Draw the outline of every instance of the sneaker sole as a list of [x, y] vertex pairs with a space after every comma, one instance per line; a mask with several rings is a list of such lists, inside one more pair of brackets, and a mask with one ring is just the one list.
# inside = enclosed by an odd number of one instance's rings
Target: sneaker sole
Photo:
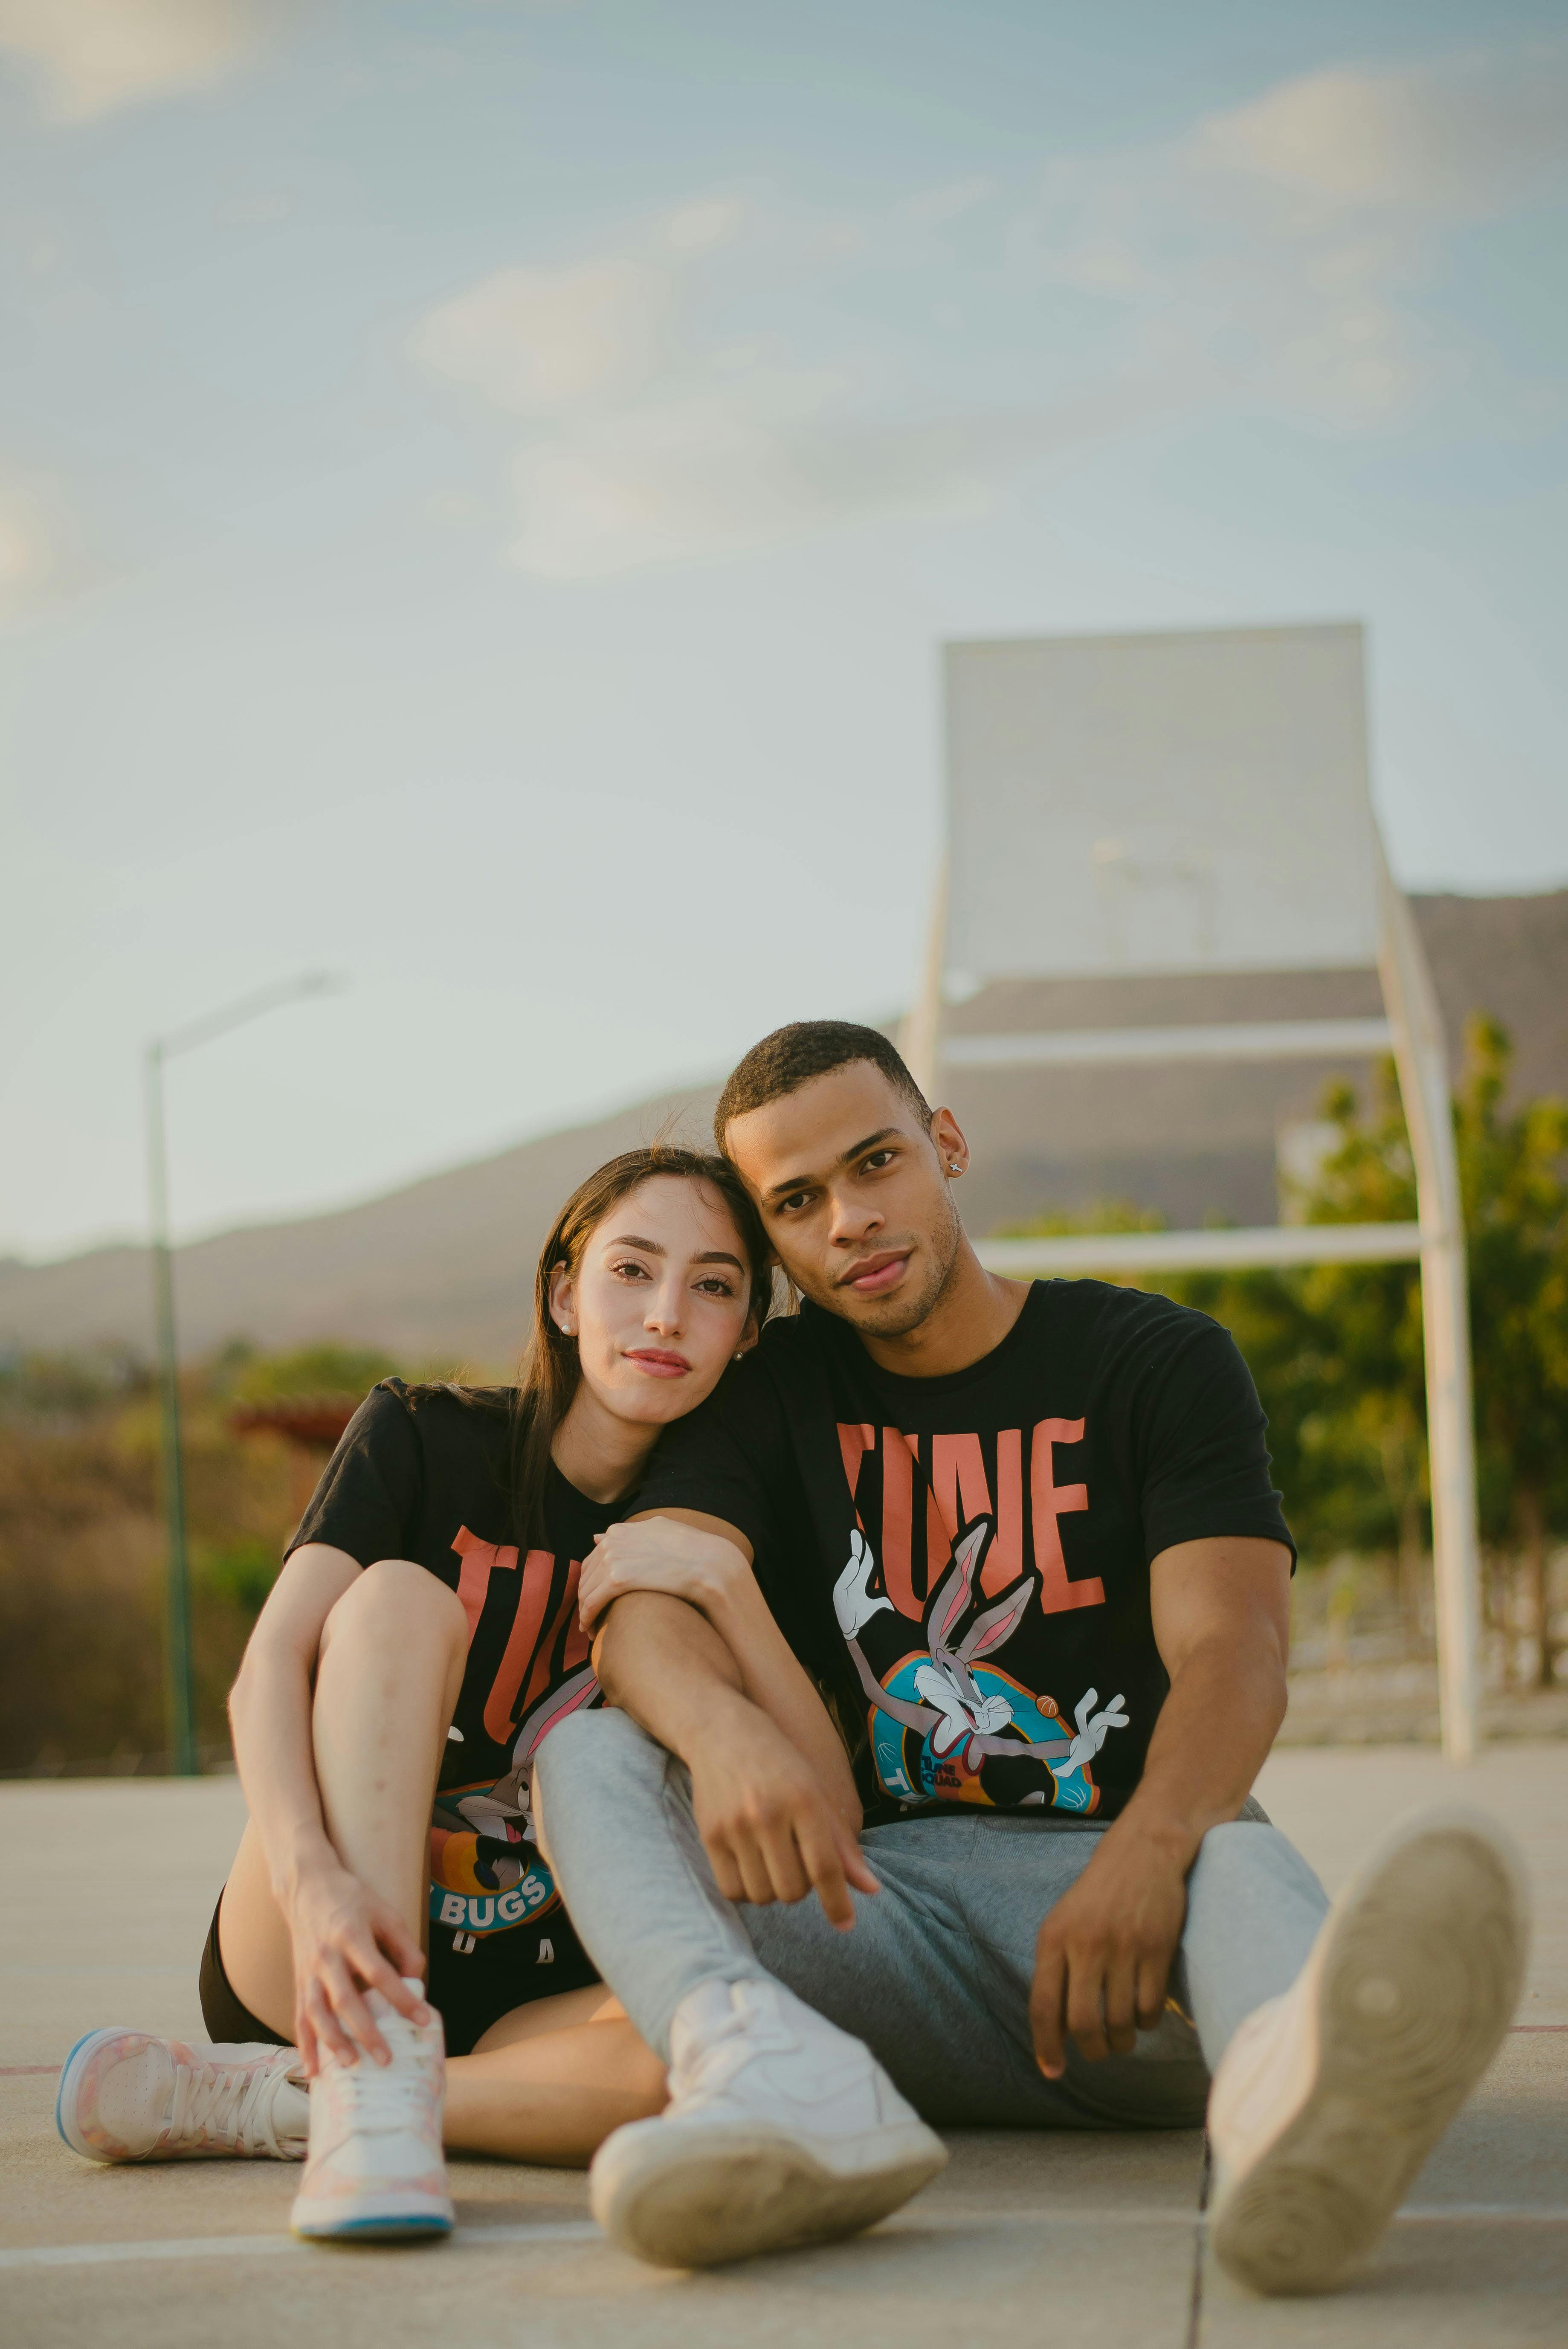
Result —
[[[82, 2036], [71, 2048], [62, 2070], [56, 2107], [56, 2121], [58, 2136], [74, 2153], [98, 2165], [119, 2166], [116, 2161], [73, 2133], [75, 2095], [81, 2072], [98, 2046], [109, 2040], [133, 2035], [129, 2025], [98, 2028]], [[131, 2161], [140, 2157], [125, 2156], [123, 2161]], [[71, 2119], [67, 2119], [67, 2106], [71, 2108]]]
[[1318, 1958], [1316, 2071], [1304, 2101], [1279, 2137], [1231, 2187], [1222, 2184], [1209, 2227], [1215, 2257], [1229, 2273], [1262, 2294], [1300, 2294], [1329, 2289], [1374, 2246], [1428, 2155], [1484, 2070], [1511, 2022], [1521, 1990], [1528, 1933], [1528, 1899], [1522, 1875], [1501, 1830], [1476, 1814], [1454, 1810], [1417, 1820], [1371, 1861], [1332, 1922]]
[[877, 2132], [874, 2143], [883, 2157], [875, 2167], [846, 2172], [816, 2157], [807, 2143], [777, 2131], [717, 2128], [707, 2131], [684, 2123], [661, 2143], [662, 2123], [608, 2165], [596, 2163], [589, 2186], [592, 2212], [616, 2247], [648, 2263], [667, 2268], [705, 2268], [857, 2234], [903, 2205], [947, 2165], [947, 2149], [917, 2121]]
[[452, 2210], [433, 2207], [428, 2198], [393, 2195], [366, 2199], [365, 2204], [346, 2210], [341, 2203], [302, 2206], [297, 2199], [290, 2220], [292, 2232], [300, 2239], [314, 2241], [427, 2240], [449, 2235], [455, 2220]]

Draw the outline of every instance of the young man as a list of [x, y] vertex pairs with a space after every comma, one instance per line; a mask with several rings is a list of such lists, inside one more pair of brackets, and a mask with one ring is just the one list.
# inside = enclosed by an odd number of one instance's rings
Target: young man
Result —
[[[1248, 1371], [1222, 1328], [1163, 1299], [1089, 1281], [1019, 1284], [986, 1275], [964, 1233], [953, 1193], [969, 1154], [951, 1112], [931, 1111], [891, 1044], [873, 1030], [815, 1021], [779, 1030], [748, 1054], [724, 1089], [716, 1126], [804, 1301], [660, 1447], [634, 1520], [605, 1535], [582, 1585], [611, 1710], [563, 1721], [539, 1756], [551, 1856], [582, 1938], [648, 2041], [671, 2059], [666, 2115], [617, 2131], [594, 2162], [593, 2207], [616, 2240], [649, 2259], [696, 2264], [851, 2230], [903, 2201], [945, 2158], [926, 2125], [1210, 2127], [1219, 2169], [1211, 2225], [1226, 2267], [1264, 2292], [1320, 2288], [1369, 2247], [1508, 2025], [1522, 1976], [1526, 1910], [1517, 1867], [1493, 1826], [1470, 1813], [1427, 1814], [1390, 1841], [1332, 1912], [1312, 1871], [1248, 1796], [1284, 1712], [1291, 1539], [1269, 1480], [1264, 1417]], [[716, 1631], [740, 1553], [783, 1631], [858, 1734], [867, 1831], [858, 1847], [788, 1744], [751, 1702]]]

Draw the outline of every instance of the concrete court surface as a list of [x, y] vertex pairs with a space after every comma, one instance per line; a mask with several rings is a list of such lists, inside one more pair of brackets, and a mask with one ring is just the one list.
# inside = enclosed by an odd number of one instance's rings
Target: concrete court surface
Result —
[[474, 2160], [453, 2166], [460, 2230], [442, 2248], [336, 2251], [296, 2245], [284, 2230], [295, 2171], [269, 2162], [109, 2169], [77, 2161], [53, 2131], [54, 2073], [77, 2035], [104, 2022], [200, 2034], [195, 1960], [242, 1815], [236, 1783], [54, 1782], [0, 1785], [0, 1862], [9, 1891], [0, 1920], [0, 2339], [11, 2349], [77, 2344], [342, 2344], [661, 2349], [842, 2341], [856, 2349], [1006, 2340], [1154, 2349], [1444, 2349], [1568, 2344], [1568, 1757], [1559, 1744], [1493, 1748], [1462, 1775], [1419, 1748], [1309, 1749], [1277, 1753], [1260, 1780], [1260, 1796], [1334, 1889], [1380, 1826], [1416, 1801], [1459, 1793], [1508, 1818], [1524, 1847], [1535, 1886], [1538, 1928], [1517, 2026], [1476, 2097], [1433, 2157], [1375, 2261], [1350, 2291], [1317, 2302], [1262, 2303], [1233, 2288], [1203, 2254], [1203, 2145], [1200, 2135], [956, 2135], [945, 2176], [885, 2226], [854, 2242], [712, 2275], [663, 2275], [612, 2252], [588, 2220], [582, 2176]]

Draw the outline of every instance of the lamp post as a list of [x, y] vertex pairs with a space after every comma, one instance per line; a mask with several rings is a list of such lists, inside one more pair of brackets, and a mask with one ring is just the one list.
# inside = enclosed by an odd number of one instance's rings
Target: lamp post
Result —
[[167, 1549], [165, 1597], [167, 1699], [174, 1773], [184, 1777], [199, 1775], [192, 1682], [190, 1588], [171, 1247], [169, 1225], [164, 1071], [166, 1061], [301, 997], [331, 991], [344, 982], [332, 974], [317, 970], [253, 992], [146, 1046], [144, 1063], [151, 1260], [160, 1376]]

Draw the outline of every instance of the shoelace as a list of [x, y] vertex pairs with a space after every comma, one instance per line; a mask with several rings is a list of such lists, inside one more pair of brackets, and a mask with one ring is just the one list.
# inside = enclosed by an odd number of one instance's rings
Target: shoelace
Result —
[[430, 2085], [426, 2064], [412, 2049], [399, 2060], [382, 2067], [365, 2055], [352, 2065], [335, 2065], [325, 2075], [339, 2117], [346, 2127], [361, 2132], [419, 2131], [425, 2125]]
[[281, 2075], [274, 2066], [240, 2067], [211, 2064], [178, 2065], [168, 2135], [174, 2142], [189, 2137], [223, 2144], [232, 2150], [253, 2151], [260, 2145], [276, 2158], [283, 2154], [272, 2115], [273, 2092]]

